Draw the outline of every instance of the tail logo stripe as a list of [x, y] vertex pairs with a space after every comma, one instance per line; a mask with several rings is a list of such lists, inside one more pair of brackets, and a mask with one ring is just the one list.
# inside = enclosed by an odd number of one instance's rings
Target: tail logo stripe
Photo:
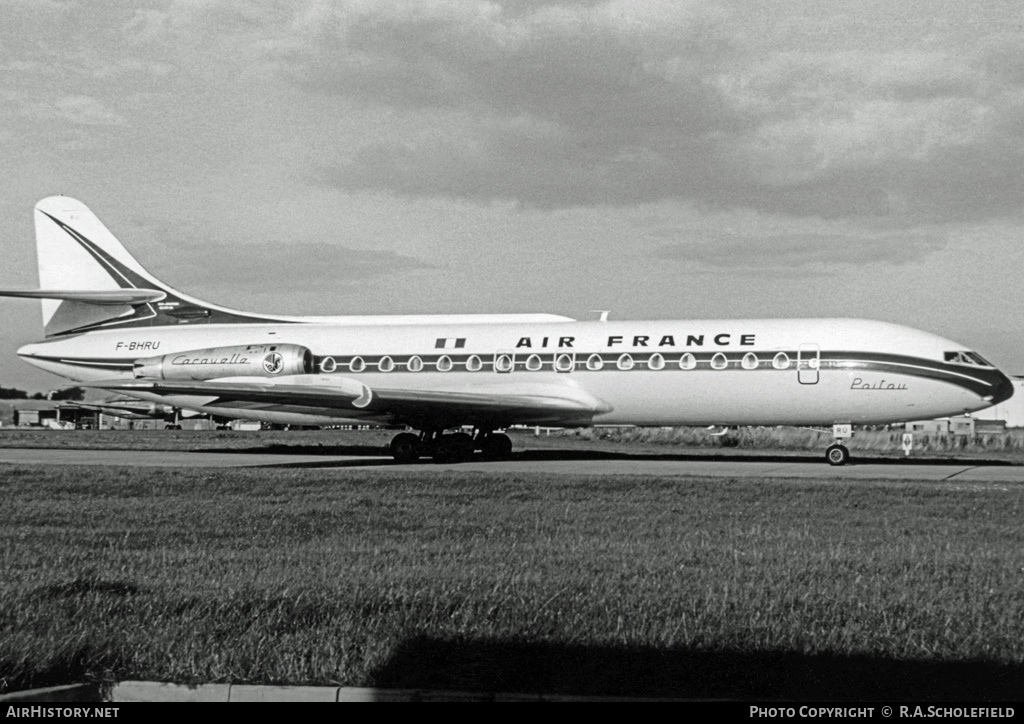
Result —
[[[159, 324], [185, 324], [201, 320], [208, 323], [245, 323], [275, 321], [284, 321], [242, 314], [210, 306], [196, 300], [186, 301], [165, 285], [152, 278], [144, 277], [138, 272], [130, 268], [78, 231], [45, 211], [38, 209], [87, 252], [122, 289], [145, 289], [154, 288], [164, 292], [166, 296], [157, 307], [148, 302], [133, 306], [133, 314], [83, 325], [57, 332], [61, 334], [73, 333], [104, 327], [132, 327], [153, 319]], [[172, 314], [179, 309], [202, 310], [203, 314]]]

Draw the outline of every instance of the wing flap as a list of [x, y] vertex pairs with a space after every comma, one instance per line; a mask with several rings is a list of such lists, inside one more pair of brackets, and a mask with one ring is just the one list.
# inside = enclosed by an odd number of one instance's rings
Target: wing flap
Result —
[[512, 392], [439, 390], [375, 389], [369, 408], [378, 409], [395, 409], [406, 407], [460, 409], [475, 411], [533, 411], [549, 413], [560, 412], [572, 413], [576, 412], [591, 413], [606, 411], [610, 409], [595, 398], [583, 394], [574, 395], [566, 394], [567, 390], [560, 387], [545, 390], [525, 389], [520, 393]]

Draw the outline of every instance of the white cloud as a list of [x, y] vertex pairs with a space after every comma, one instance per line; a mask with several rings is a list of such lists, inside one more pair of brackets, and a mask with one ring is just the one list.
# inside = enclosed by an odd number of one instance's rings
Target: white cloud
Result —
[[97, 99], [86, 96], [74, 95], [58, 98], [53, 105], [58, 118], [77, 124], [95, 126], [116, 125], [124, 125], [126, 121], [124, 117], [108, 108]]
[[382, 279], [399, 278], [417, 270], [430, 269], [431, 265], [416, 258], [387, 251], [370, 251], [345, 248], [325, 243], [305, 243], [284, 245], [270, 242], [251, 240], [244, 247], [244, 255], [251, 263], [236, 263], [226, 266], [224, 260], [233, 258], [240, 247], [214, 242], [184, 245], [165, 245], [153, 256], [154, 268], [168, 269], [171, 277], [175, 268], [193, 287], [215, 286], [226, 292], [245, 291], [268, 285], [268, 270], [272, 270], [275, 285], [283, 284], [285, 280], [298, 280], [304, 293], [315, 291], [337, 291], [344, 287], [363, 287], [380, 284]]
[[166, 12], [150, 9], [136, 9], [131, 19], [122, 25], [122, 33], [134, 44], [143, 44], [152, 42], [162, 38], [167, 34], [170, 18]]
[[870, 235], [860, 234], [803, 234], [797, 233], [777, 236], [741, 237], [723, 234], [708, 235], [683, 242], [661, 246], [654, 252], [657, 257], [665, 259], [677, 259], [711, 268], [788, 271], [797, 268], [804, 270], [809, 267], [828, 271], [836, 266], [901, 265], [918, 262], [928, 255], [942, 250], [947, 244], [946, 236], [916, 233]]

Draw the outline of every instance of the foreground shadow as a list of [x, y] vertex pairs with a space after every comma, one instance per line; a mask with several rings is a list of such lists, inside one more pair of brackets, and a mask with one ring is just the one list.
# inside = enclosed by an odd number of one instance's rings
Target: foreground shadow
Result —
[[388, 447], [379, 445], [303, 445], [272, 444], [245, 448], [204, 448], [196, 452], [235, 454], [297, 455], [308, 456], [312, 455], [335, 456], [353, 456], [370, 457], [391, 456]]
[[868, 656], [807, 655], [785, 652], [702, 651], [684, 648], [659, 649], [635, 646], [588, 646], [472, 640], [457, 642], [418, 636], [400, 645], [391, 658], [371, 674], [375, 687], [480, 692], [537, 693], [549, 695], [697, 699], [853, 701], [1020, 701], [1024, 666], [981, 662], [932, 662], [904, 661]]

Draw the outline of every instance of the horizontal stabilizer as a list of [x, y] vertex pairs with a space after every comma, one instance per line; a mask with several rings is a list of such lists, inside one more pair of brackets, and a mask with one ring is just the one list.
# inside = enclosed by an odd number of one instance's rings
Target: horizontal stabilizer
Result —
[[160, 301], [167, 296], [165, 292], [157, 290], [147, 289], [127, 288], [123, 289], [95, 290], [0, 290], [0, 296], [37, 299], [64, 300], [103, 306], [114, 305], [138, 305]]

